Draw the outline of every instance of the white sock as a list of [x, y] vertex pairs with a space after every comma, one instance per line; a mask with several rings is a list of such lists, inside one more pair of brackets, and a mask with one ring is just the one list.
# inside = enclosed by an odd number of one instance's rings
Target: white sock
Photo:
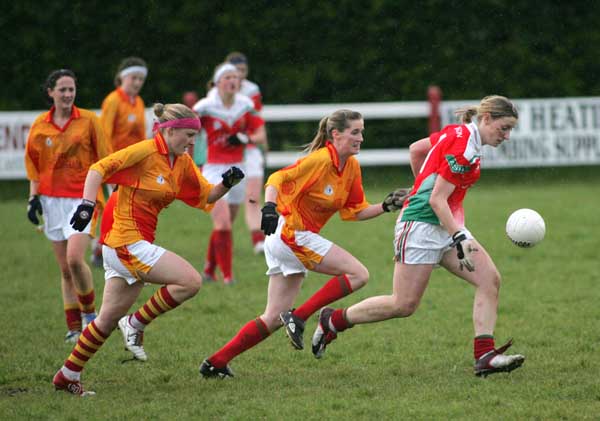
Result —
[[80, 380], [80, 377], [81, 373], [77, 371], [70, 370], [70, 369], [64, 366], [61, 369], [61, 370], [64, 376], [68, 378], [69, 380], [78, 381]]

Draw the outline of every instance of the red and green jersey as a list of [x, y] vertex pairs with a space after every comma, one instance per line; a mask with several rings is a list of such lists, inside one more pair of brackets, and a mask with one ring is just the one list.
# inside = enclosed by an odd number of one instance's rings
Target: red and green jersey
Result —
[[401, 221], [419, 221], [440, 225], [439, 220], [429, 203], [432, 191], [437, 177], [441, 177], [455, 186], [454, 190], [448, 198], [448, 204], [455, 219], [460, 225], [464, 225], [464, 212], [462, 204], [467, 190], [480, 178], [480, 161], [482, 145], [481, 139], [476, 123], [470, 123], [466, 125], [450, 125], [429, 136], [432, 146], [417, 177], [413, 188], [404, 204]]

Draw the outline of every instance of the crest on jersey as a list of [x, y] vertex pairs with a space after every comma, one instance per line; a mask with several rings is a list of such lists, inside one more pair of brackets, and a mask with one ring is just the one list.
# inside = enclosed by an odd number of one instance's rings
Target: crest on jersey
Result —
[[164, 184], [165, 180], [163, 176], [162, 175], [158, 175], [157, 180], [156, 178], [157, 183], [161, 185]]
[[327, 185], [324, 190], [324, 194], [328, 196], [331, 196], [334, 192], [333, 187], [331, 185]]
[[134, 114], [129, 114], [127, 118], [128, 121], [131, 122], [131, 123], [136, 121], [136, 115]]
[[218, 121], [214, 121], [213, 126], [213, 127], [215, 130], [219, 130], [222, 126], [222, 124]]
[[52, 146], [52, 139], [49, 137], [47, 137], [45, 141], [46, 146], [48, 146], [48, 147]]

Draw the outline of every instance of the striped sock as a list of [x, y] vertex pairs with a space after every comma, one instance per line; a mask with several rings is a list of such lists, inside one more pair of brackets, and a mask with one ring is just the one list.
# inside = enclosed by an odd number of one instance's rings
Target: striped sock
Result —
[[179, 305], [172, 297], [166, 286], [163, 286], [153, 294], [143, 306], [138, 309], [135, 313], [131, 315], [129, 322], [131, 326], [139, 330], [144, 330], [145, 327], [157, 317], [162, 314], [173, 309]]
[[73, 379], [72, 372], [81, 372], [88, 361], [98, 350], [104, 343], [109, 336], [100, 331], [93, 320], [86, 328], [79, 337], [78, 341], [70, 355], [65, 362], [63, 367], [69, 370], [69, 371], [64, 370], [64, 374]]
[[95, 295], [93, 287], [90, 291], [83, 293], [77, 293], [81, 313], [95, 313]]
[[230, 341], [212, 356], [208, 358], [212, 365], [218, 368], [223, 368], [235, 357], [245, 351], [253, 347], [268, 337], [270, 333], [264, 321], [259, 316], [257, 318], [246, 323]]
[[66, 321], [67, 327], [69, 331], [81, 331], [82, 326], [80, 312], [79, 303], [64, 303], [64, 310]]
[[332, 278], [319, 290], [314, 294], [303, 304], [293, 311], [292, 313], [303, 320], [306, 320], [313, 314], [321, 308], [351, 293], [352, 290], [350, 282], [346, 275], [340, 275]]

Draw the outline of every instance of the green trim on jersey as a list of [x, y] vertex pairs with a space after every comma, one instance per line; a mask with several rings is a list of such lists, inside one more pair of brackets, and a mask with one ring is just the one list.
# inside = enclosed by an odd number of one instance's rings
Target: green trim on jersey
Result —
[[458, 164], [455, 157], [453, 155], [449, 154], [448, 155], [444, 155], [448, 163], [450, 170], [454, 173], [458, 173], [463, 174], [471, 170], [471, 166], [469, 165], [464, 165]]
[[440, 225], [440, 221], [431, 207], [429, 202], [435, 182], [438, 176], [436, 173], [432, 173], [426, 178], [422, 182], [414, 196], [410, 196], [408, 206], [403, 210], [401, 221], [417, 221]]

